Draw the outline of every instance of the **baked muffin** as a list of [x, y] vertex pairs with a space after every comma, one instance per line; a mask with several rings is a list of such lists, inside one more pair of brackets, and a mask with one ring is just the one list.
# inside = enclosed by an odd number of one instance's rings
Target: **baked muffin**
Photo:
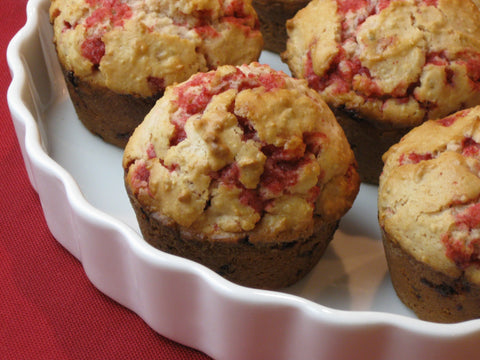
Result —
[[382, 167], [381, 155], [411, 129], [427, 120], [444, 117], [459, 110], [480, 104], [480, 11], [471, 0], [367, 0], [355, 1], [327, 0], [313, 0], [286, 24], [289, 37], [283, 57], [295, 77], [307, 79], [310, 86], [318, 91], [334, 111], [348, 138], [356, 156], [362, 181], [377, 184]]
[[126, 146], [123, 159], [126, 189], [136, 214], [144, 238], [156, 248], [202, 263], [233, 282], [257, 288], [278, 288], [288, 286], [302, 277], [317, 263], [333, 236], [340, 219], [351, 206], [358, 192], [359, 182], [354, 156], [341, 128], [328, 107], [316, 92], [308, 88], [306, 82], [292, 78], [265, 65], [253, 63], [249, 65], [220, 67], [215, 71], [195, 75], [185, 82], [167, 88], [165, 94], [137, 128]]
[[110, 143], [123, 147], [134, 128], [140, 123], [159, 97], [163, 95], [166, 86], [188, 79], [192, 74], [213, 69], [224, 64], [238, 65], [257, 60], [263, 47], [258, 19], [250, 0], [194, 0], [190, 1], [158, 0], [51, 0], [50, 17], [54, 30], [54, 41], [72, 101], [79, 118], [88, 129]]
[[380, 179], [378, 205], [379, 217], [392, 283], [400, 299], [422, 319], [437, 322], [457, 322], [480, 317], [480, 187], [480, 106], [461, 111], [437, 121], [431, 120], [414, 129], [384, 155], [385, 167]]
[[286, 21], [292, 18], [297, 12], [299, 10], [307, 5], [310, 0], [253, 0], [252, 4], [256, 11], [260, 22], [260, 27], [264, 40], [264, 49], [278, 53], [283, 52], [286, 48], [287, 33], [286, 30]]

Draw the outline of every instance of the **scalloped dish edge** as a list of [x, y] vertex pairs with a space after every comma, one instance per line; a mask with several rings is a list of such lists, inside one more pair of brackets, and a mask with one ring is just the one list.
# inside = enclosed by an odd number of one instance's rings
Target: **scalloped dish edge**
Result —
[[[12, 38], [7, 51], [7, 60], [13, 79], [6, 96], [30, 181], [37, 192], [50, 230], [56, 239], [79, 260], [92, 284], [105, 294], [136, 313], [155, 331], [173, 340], [204, 352], [213, 358], [224, 359], [389, 359], [422, 358], [441, 359], [462, 358], [480, 348], [476, 340], [480, 334], [480, 319], [457, 324], [436, 324], [393, 314], [379, 312], [334, 310], [294, 295], [242, 287], [229, 282], [201, 265], [152, 249], [127, 225], [95, 208], [83, 196], [74, 178], [48, 155], [45, 149], [44, 138], [36, 120], [48, 105], [51, 94], [38, 93], [32, 72], [46, 64], [38, 60], [38, 53], [41, 49], [41, 31], [42, 21], [48, 8], [49, 0], [30, 0], [27, 5], [27, 24]], [[34, 78], [50, 81], [46, 73]]]

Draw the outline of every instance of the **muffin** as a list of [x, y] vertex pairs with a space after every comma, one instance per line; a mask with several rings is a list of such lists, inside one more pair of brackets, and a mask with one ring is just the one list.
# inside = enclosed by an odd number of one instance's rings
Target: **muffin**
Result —
[[378, 203], [379, 222], [383, 235], [384, 246], [393, 285], [400, 299], [422, 319], [437, 322], [457, 322], [480, 317], [480, 116], [480, 107], [474, 107], [454, 114], [440, 120], [430, 120], [411, 131], [384, 155], [385, 167], [380, 179]]
[[196, 0], [188, 1], [162, 0], [51, 0], [50, 17], [54, 31], [54, 42], [70, 95], [78, 117], [89, 130], [103, 138], [107, 142], [123, 147], [134, 129], [163, 94], [166, 86], [188, 79], [192, 74], [202, 71], [208, 71], [224, 64], [238, 65], [257, 60], [263, 47], [263, 41], [257, 16], [249, 0]]
[[360, 187], [355, 158], [347, 140], [329, 108], [315, 91], [309, 89], [305, 81], [294, 79], [265, 65], [252, 63], [236, 67], [227, 65], [210, 72], [196, 74], [187, 81], [170, 87], [134, 132], [125, 149], [123, 160], [126, 188], [144, 238], [156, 248], [203, 264], [231, 281], [247, 286], [272, 289], [288, 286], [304, 276], [319, 260], [333, 236], [340, 219], [351, 206]]
[[260, 22], [260, 27], [264, 40], [264, 49], [280, 54], [286, 49], [287, 32], [286, 31], [286, 21], [294, 17], [298, 10], [306, 6], [310, 0], [253, 0], [252, 4], [256, 11]]
[[381, 156], [407, 132], [427, 120], [441, 118], [460, 110], [480, 104], [480, 11], [471, 0], [396, 0], [388, 1], [365, 0], [359, 1], [313, 0], [287, 23], [288, 40], [287, 48], [282, 57], [291, 70], [293, 76], [307, 79], [310, 86], [319, 92], [335, 113], [347, 136], [356, 156], [362, 181], [377, 184], [382, 167]]

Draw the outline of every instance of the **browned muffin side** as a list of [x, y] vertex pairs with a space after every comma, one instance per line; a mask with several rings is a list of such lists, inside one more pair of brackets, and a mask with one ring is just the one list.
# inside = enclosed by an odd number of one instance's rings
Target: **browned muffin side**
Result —
[[[75, 76], [73, 72], [68, 72], [64, 71], [64, 75], [68, 91], [78, 117], [87, 129], [107, 142], [119, 147], [124, 148], [134, 129], [140, 124], [162, 94], [159, 93], [151, 97], [141, 97], [129, 94], [119, 94], [104, 87], [96, 87], [85, 81]], [[112, 119], [115, 119], [113, 127]]]
[[480, 297], [480, 285], [471, 283], [465, 276], [451, 277], [416, 259], [408, 252], [403, 249], [399, 243], [383, 232], [383, 242], [392, 283], [397, 294], [402, 302], [411, 309], [422, 320], [444, 323], [449, 323], [465, 321], [473, 319], [480, 318], [480, 309], [478, 305]]
[[302, 232], [292, 232], [283, 234], [277, 238], [262, 242], [250, 242], [248, 234], [236, 235], [230, 233], [230, 237], [217, 239], [210, 241], [202, 234], [191, 232], [189, 228], [181, 226], [170, 218], [157, 216], [158, 214], [145, 212], [135, 196], [129, 190], [129, 197], [138, 220], [141, 231], [146, 241], [156, 248], [171, 254], [187, 258], [202, 264], [231, 281], [245, 286], [268, 289], [276, 289], [289, 286], [305, 276], [319, 261], [333, 237], [338, 225], [338, 221], [325, 223], [319, 216], [314, 216], [313, 229], [306, 229]]
[[355, 114], [344, 109], [332, 109], [335, 115], [337, 120], [342, 127], [354, 153], [359, 167], [361, 169], [361, 180], [366, 183], [373, 184], [377, 184], [383, 167], [383, 162], [377, 159], [381, 159], [386, 150], [398, 142], [410, 130], [414, 127], [408, 127], [399, 129], [388, 127], [381, 127], [364, 118], [359, 118]]
[[264, 40], [265, 45], [264, 46], [265, 49], [279, 54], [285, 51], [287, 38], [286, 25], [286, 21], [292, 18], [297, 12], [299, 10], [307, 5], [310, 0], [253, 0], [252, 4], [258, 15], [260, 23], [260, 27]]

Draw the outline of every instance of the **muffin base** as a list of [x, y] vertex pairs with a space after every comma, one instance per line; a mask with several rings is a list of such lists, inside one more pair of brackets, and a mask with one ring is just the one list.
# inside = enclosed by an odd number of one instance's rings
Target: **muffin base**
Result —
[[415, 313], [420, 319], [440, 323], [453, 323], [480, 318], [480, 286], [468, 282], [464, 277], [454, 278], [448, 276], [417, 260], [406, 251], [385, 233], [383, 233], [383, 242], [392, 283], [397, 294], [401, 301]]
[[186, 228], [179, 225], [169, 218], [156, 216], [143, 210], [136, 197], [129, 192], [127, 186], [127, 191], [138, 221], [144, 239], [157, 249], [201, 263], [232, 282], [249, 287], [267, 289], [276, 289], [286, 287], [293, 284], [306, 275], [317, 263], [324, 253], [336, 230], [339, 222], [323, 223], [320, 219], [316, 219], [312, 236], [306, 236], [296, 233], [287, 238], [251, 243], [247, 233], [237, 237], [232, 236], [219, 239], [209, 239], [199, 234], [194, 234]]
[[296, 12], [307, 5], [311, 0], [253, 0], [252, 4], [258, 15], [260, 23], [260, 29], [264, 39], [264, 49], [278, 53], [285, 51], [287, 38], [286, 25], [286, 21], [294, 16]]
[[160, 96], [143, 98], [131, 95], [118, 94], [106, 88], [93, 87], [88, 83], [75, 76], [73, 72], [63, 69], [64, 77], [66, 81], [68, 91], [78, 117], [87, 129], [94, 134], [99, 136], [105, 141], [121, 148], [124, 148], [135, 128], [142, 122], [144, 118], [154, 105]]
[[360, 178], [362, 182], [371, 184], [378, 185], [380, 175], [383, 169], [383, 165], [382, 156], [390, 147], [398, 142], [407, 133], [412, 129], [412, 127], [391, 129], [383, 129], [376, 126], [367, 120], [361, 119], [350, 113], [341, 109], [332, 109], [339, 123], [343, 129], [357, 160]]

